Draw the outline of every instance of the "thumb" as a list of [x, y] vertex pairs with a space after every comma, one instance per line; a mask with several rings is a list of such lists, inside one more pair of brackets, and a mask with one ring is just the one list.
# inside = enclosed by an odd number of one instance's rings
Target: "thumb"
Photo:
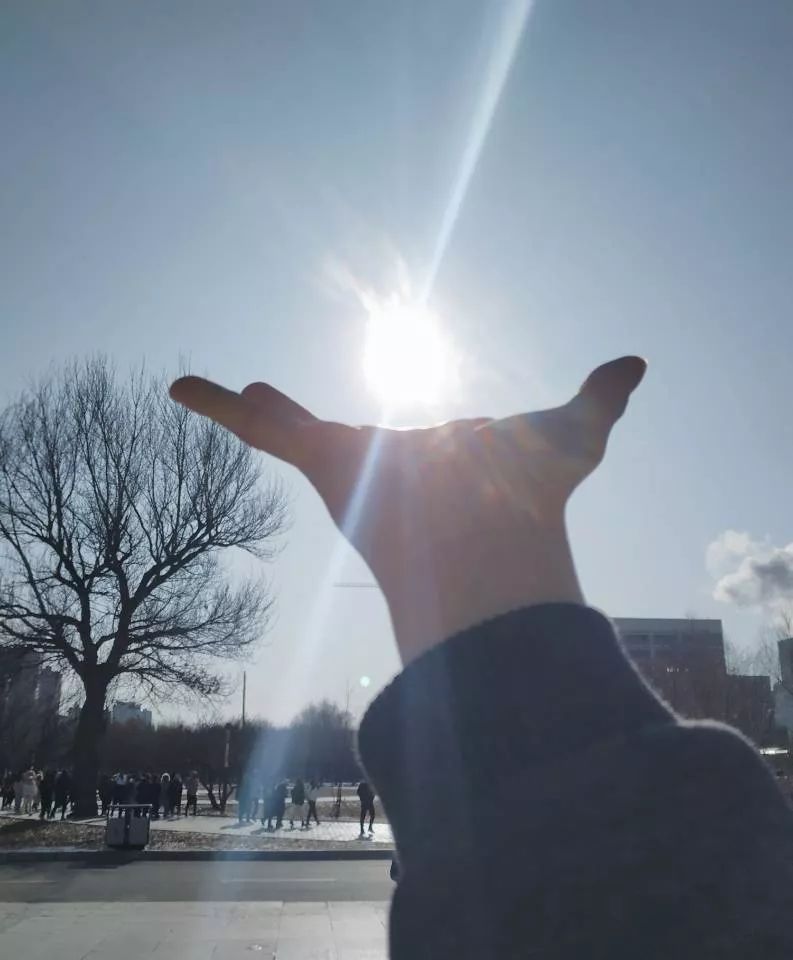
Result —
[[625, 411], [630, 396], [642, 380], [647, 368], [646, 360], [636, 356], [625, 356], [599, 366], [588, 376], [579, 393], [579, 401], [583, 401], [589, 409], [609, 430]]

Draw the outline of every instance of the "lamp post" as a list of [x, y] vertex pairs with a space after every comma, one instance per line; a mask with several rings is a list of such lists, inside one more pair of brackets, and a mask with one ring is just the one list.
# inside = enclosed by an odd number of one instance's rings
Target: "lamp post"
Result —
[[229, 793], [229, 773], [231, 732], [233, 726], [230, 721], [225, 724], [224, 766], [224, 777], [222, 790], [221, 811], [225, 816], [226, 807], [226, 803]]

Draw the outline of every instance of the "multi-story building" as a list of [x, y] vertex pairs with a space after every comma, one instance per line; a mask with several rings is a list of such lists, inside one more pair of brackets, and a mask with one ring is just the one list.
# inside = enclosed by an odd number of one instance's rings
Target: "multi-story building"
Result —
[[778, 640], [778, 651], [780, 670], [779, 680], [774, 686], [773, 693], [776, 724], [785, 729], [789, 736], [793, 735], [793, 637], [789, 637]]
[[113, 723], [118, 724], [136, 723], [148, 727], [152, 726], [152, 715], [151, 710], [143, 708], [137, 703], [125, 701], [116, 701], [113, 706], [111, 717]]
[[42, 754], [43, 745], [51, 742], [58, 726], [61, 695], [61, 676], [59, 672], [43, 666], [40, 657], [33, 651], [19, 649], [0, 651], [0, 768], [30, 763], [32, 759]]
[[57, 671], [41, 665], [40, 658], [34, 652], [22, 651], [7, 651], [0, 653], [0, 711], [20, 715], [28, 715], [39, 719], [57, 716], [61, 699], [61, 674]]
[[733, 724], [758, 743], [767, 742], [772, 736], [774, 725], [774, 705], [769, 676], [748, 676], [728, 674], [721, 620], [689, 618], [616, 618], [615, 624], [626, 651], [650, 686], [681, 715], [688, 718], [710, 718]]
[[663, 668], [681, 666], [711, 670], [721, 674], [726, 674], [726, 666], [722, 622], [716, 619], [677, 618], [616, 618], [615, 622], [623, 644], [633, 660], [639, 665], [654, 664]]

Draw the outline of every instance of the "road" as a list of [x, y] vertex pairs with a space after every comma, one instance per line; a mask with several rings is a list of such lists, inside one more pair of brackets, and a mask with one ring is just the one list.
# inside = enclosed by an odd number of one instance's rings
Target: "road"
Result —
[[0, 865], [0, 902], [11, 903], [185, 901], [389, 901], [393, 891], [388, 860], [370, 861], [195, 861], [191, 862], [141, 861], [113, 864], [88, 864], [77, 862]]

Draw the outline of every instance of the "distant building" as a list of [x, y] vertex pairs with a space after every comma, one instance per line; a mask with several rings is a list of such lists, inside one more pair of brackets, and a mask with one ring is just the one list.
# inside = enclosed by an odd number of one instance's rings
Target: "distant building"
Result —
[[722, 623], [716, 619], [680, 618], [616, 618], [614, 622], [628, 655], [652, 688], [680, 715], [693, 719], [714, 719], [734, 725], [761, 746], [773, 739], [775, 710], [769, 677], [736, 675], [727, 673]]
[[780, 681], [775, 684], [773, 692], [775, 719], [777, 725], [785, 729], [789, 736], [793, 736], [793, 638], [789, 637], [778, 640], [778, 650], [780, 670]]
[[615, 624], [626, 651], [650, 685], [680, 714], [689, 718], [708, 718], [724, 719], [727, 673], [721, 620], [684, 618], [616, 618]]
[[60, 707], [62, 678], [60, 672], [41, 665], [40, 657], [32, 651], [17, 650], [0, 652], [0, 721], [3, 713], [12, 713], [17, 716], [28, 716], [31, 722], [54, 718], [58, 713]]
[[149, 727], [152, 725], [152, 714], [150, 710], [143, 708], [138, 703], [123, 701], [116, 701], [113, 706], [111, 717], [112, 722], [116, 724], [123, 724], [134, 723]]
[[776, 683], [773, 689], [774, 711], [775, 721], [777, 725], [787, 731], [789, 737], [793, 735], [793, 693], [789, 690], [781, 683]]
[[0, 769], [30, 763], [52, 743], [57, 734], [61, 696], [61, 673], [42, 665], [40, 655], [28, 649], [22, 648], [0, 651]]
[[718, 619], [677, 618], [615, 618], [615, 623], [624, 646], [634, 662], [640, 665], [651, 663], [664, 666], [686, 666], [713, 670], [721, 674], [726, 674], [726, 665], [722, 624]]

